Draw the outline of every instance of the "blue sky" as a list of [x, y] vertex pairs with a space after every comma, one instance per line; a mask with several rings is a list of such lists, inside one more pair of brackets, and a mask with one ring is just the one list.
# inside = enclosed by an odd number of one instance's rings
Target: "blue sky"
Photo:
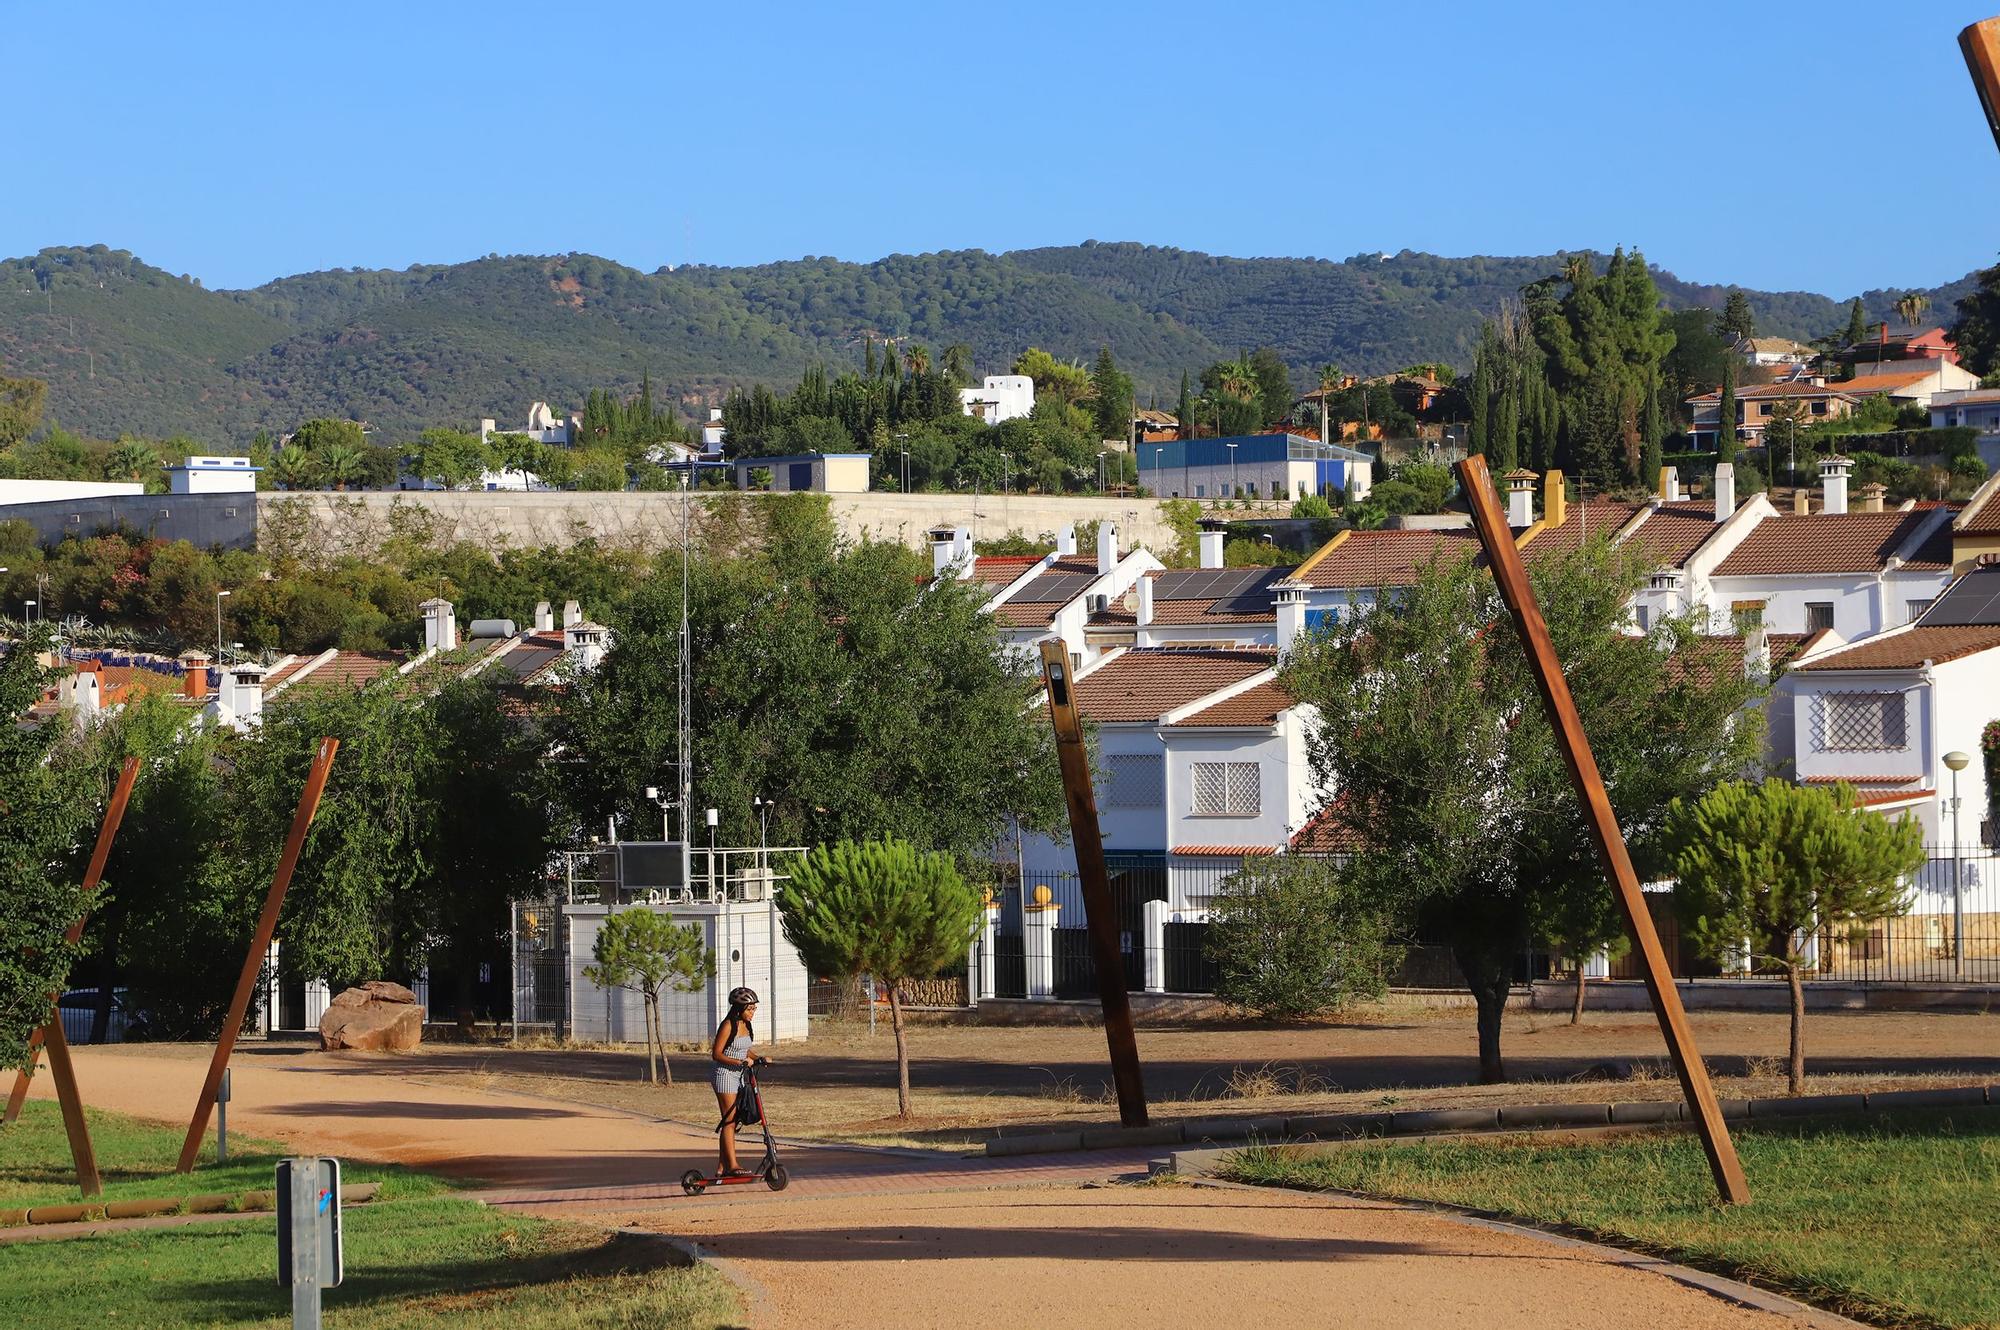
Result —
[[7, 20], [10, 197], [0, 211], [0, 256], [100, 241], [223, 288], [326, 267], [397, 267], [498, 253], [589, 251], [648, 270], [665, 263], [750, 264], [820, 254], [865, 261], [895, 252], [1135, 240], [1232, 255], [1346, 255], [1408, 248], [1453, 255], [1639, 245], [1651, 260], [1689, 278], [1845, 296], [1866, 287], [1930, 285], [1992, 262], [2000, 249], [2000, 163], [1954, 42], [1959, 27], [1994, 11], [1996, 0], [1782, 6], [1730, 4], [1017, 4], [1009, 6], [573, 3], [97, 4], [13, 0]]

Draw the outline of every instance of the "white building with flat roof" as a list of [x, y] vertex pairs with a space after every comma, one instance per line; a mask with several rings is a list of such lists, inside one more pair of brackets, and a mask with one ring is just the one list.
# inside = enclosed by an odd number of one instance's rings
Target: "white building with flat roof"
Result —
[[960, 396], [963, 413], [978, 418], [989, 426], [1006, 420], [1030, 416], [1035, 404], [1034, 384], [1031, 377], [1023, 375], [990, 375], [985, 377], [981, 387], [961, 389]]
[[256, 489], [256, 477], [261, 469], [252, 465], [248, 457], [233, 456], [190, 455], [182, 465], [164, 467], [168, 476], [170, 494], [251, 493]]

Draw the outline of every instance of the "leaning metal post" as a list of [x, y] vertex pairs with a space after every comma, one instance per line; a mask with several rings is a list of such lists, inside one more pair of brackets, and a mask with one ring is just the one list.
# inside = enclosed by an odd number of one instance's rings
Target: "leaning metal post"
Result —
[[339, 740], [323, 737], [310, 769], [282, 854], [247, 953], [245, 963], [195, 1107], [176, 1171], [188, 1174], [194, 1166], [235, 1040], [245, 1018], [262, 962], [272, 943], [282, 903], [303, 848], [304, 840], [322, 796]]
[[1748, 1203], [1749, 1189], [1691, 1031], [1620, 828], [1511, 531], [1496, 498], [1483, 456], [1472, 455], [1457, 464], [1458, 477], [1499, 589], [1509, 609], [1596, 844], [1642, 961], [1645, 983], [1719, 1191], [1725, 1203]]
[[[72, 946], [80, 940], [89, 917], [89, 904], [100, 883], [114, 839], [126, 809], [140, 766], [139, 757], [126, 758], [115, 785], [81, 885], [82, 911], [65, 932], [65, 943]], [[50, 1031], [60, 1038], [60, 1013], [56, 994], [51, 994], [49, 1021], [30, 1034], [28, 1063], [18, 1071], [5, 1108], [4, 1122], [11, 1125], [17, 1120], [25, 1100], [31, 1076]], [[55, 1081], [59, 1099], [63, 1099], [66, 1124], [70, 1119], [69, 1099], [76, 1093], [73, 1079], [59, 1073]], [[79, 1104], [73, 1117], [80, 1127], [83, 1119]], [[81, 1140], [85, 1151], [90, 1149], [87, 1130]], [[73, 1153], [78, 1142], [74, 1131], [71, 1138]], [[80, 1178], [83, 1170], [81, 1156], [78, 1160]], [[97, 1194], [93, 1186], [85, 1195]], [[94, 1163], [90, 1172], [95, 1179]]]
[[1092, 784], [1088, 754], [1072, 686], [1071, 667], [1066, 647], [1060, 639], [1041, 643], [1044, 679], [1067, 804], [1099, 995], [1122, 1124], [1130, 1128], [1148, 1125], [1148, 1112], [1130, 1005]]

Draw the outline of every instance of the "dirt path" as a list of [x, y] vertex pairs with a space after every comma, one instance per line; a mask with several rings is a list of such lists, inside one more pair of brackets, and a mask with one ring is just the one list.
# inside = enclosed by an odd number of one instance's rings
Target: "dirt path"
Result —
[[1649, 1269], [1611, 1263], [1601, 1253], [1369, 1202], [1277, 1192], [1118, 1187], [1019, 1190], [986, 1195], [794, 1201], [780, 1206], [694, 1206], [632, 1219], [695, 1240], [751, 1293], [751, 1325], [763, 1327], [869, 1328], [926, 1324], [1391, 1327], [1474, 1325], [1499, 1330], [1643, 1325], [1648, 1330], [1779, 1330], [1798, 1321], [1738, 1306]]

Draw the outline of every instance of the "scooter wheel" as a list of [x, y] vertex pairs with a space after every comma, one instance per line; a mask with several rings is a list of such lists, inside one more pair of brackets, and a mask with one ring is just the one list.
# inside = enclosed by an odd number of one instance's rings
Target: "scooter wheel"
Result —
[[690, 1169], [681, 1176], [681, 1185], [685, 1194], [689, 1196], [698, 1196], [703, 1192], [706, 1186], [706, 1180], [699, 1170]]
[[767, 1173], [765, 1179], [768, 1187], [773, 1191], [782, 1191], [789, 1185], [789, 1175], [783, 1164], [774, 1164]]

